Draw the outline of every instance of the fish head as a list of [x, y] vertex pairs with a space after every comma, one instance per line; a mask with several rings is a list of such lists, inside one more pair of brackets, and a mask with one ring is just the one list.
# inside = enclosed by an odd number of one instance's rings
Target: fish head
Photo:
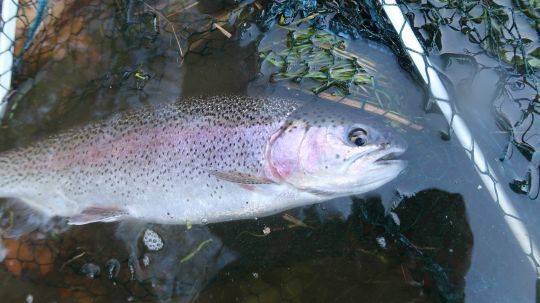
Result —
[[273, 178], [291, 185], [298, 189], [328, 198], [364, 193], [375, 189], [397, 177], [406, 168], [406, 161], [397, 158], [405, 152], [407, 146], [404, 140], [391, 129], [371, 120], [364, 122], [345, 119], [321, 122], [298, 119], [288, 123], [272, 137], [267, 147], [266, 170]]

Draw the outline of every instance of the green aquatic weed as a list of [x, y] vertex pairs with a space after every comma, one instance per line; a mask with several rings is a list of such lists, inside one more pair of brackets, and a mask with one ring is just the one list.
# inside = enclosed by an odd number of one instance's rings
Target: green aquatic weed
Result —
[[214, 240], [210, 238], [200, 243], [197, 247], [197, 248], [187, 255], [183, 257], [180, 261], [180, 263], [184, 263], [187, 262], [192, 259], [195, 255], [199, 253], [202, 249], [213, 241]]
[[344, 39], [340, 38], [335, 35], [312, 28], [305, 30], [289, 30], [286, 41], [286, 46], [284, 50], [278, 52], [270, 50], [261, 52], [259, 56], [269, 63], [278, 68], [277, 72], [272, 75], [272, 81], [289, 80], [299, 82], [305, 79], [315, 81], [318, 85], [312, 88], [313, 93], [319, 93], [331, 88], [336, 88], [341, 94], [348, 95], [352, 86], [360, 87], [369, 87], [373, 86], [375, 70], [367, 61], [363, 62], [358, 58], [346, 52], [346, 45]]

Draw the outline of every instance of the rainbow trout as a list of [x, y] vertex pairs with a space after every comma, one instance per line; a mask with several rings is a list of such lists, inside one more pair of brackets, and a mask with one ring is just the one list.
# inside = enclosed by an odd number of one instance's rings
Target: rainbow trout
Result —
[[114, 221], [126, 218], [134, 218], [157, 223], [172, 223], [176, 224], [216, 222], [265, 216], [295, 207], [372, 190], [395, 178], [405, 168], [406, 162], [395, 158], [405, 151], [405, 143], [389, 129], [375, 122], [376, 118], [362, 111], [325, 101], [305, 102], [287, 99], [221, 96], [183, 99], [171, 104], [129, 111], [61, 133], [28, 146], [7, 151], [0, 155], [0, 196], [19, 199], [48, 216], [66, 216], [71, 224]]

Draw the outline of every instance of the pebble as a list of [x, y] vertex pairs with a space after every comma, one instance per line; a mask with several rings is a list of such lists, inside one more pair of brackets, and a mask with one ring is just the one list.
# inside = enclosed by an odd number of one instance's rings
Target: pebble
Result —
[[105, 266], [107, 273], [107, 278], [111, 280], [116, 278], [118, 275], [120, 271], [121, 264], [117, 259], [113, 258], [109, 260], [108, 260]]
[[386, 249], [386, 241], [384, 237], [377, 237], [376, 240], [380, 247], [384, 249]]
[[164, 245], [162, 238], [154, 231], [150, 229], [146, 229], [144, 233], [143, 240], [143, 242], [146, 247], [149, 251], [158, 251], [162, 249]]
[[147, 267], [150, 265], [150, 260], [149, 256], [145, 254], [142, 260], [144, 266]]
[[391, 210], [390, 215], [396, 225], [398, 226], [400, 225], [400, 221], [399, 216], [394, 212], [392, 211]]
[[97, 277], [100, 273], [100, 268], [98, 265], [91, 263], [85, 263], [81, 268], [81, 273], [87, 277], [93, 279]]

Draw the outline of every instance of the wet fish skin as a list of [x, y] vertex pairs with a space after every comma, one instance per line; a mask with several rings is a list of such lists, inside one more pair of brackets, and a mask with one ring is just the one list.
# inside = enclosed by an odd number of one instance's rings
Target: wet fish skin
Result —
[[[135, 218], [158, 223], [204, 223], [263, 216], [297, 206], [323, 201], [335, 197], [366, 192], [394, 179], [406, 167], [403, 160], [380, 160], [386, 155], [403, 153], [405, 143], [389, 130], [375, 123], [373, 117], [354, 115], [319, 102], [309, 103], [296, 100], [273, 98], [265, 99], [241, 96], [216, 96], [185, 99], [155, 108], [146, 108], [118, 114], [109, 119], [95, 122], [59, 134], [25, 147], [7, 151], [0, 155], [0, 196], [17, 198], [47, 215], [69, 217], [72, 224], [82, 224], [99, 221], [107, 222], [128, 218]], [[346, 137], [353, 128], [367, 130], [369, 143], [364, 146], [356, 146]]]

